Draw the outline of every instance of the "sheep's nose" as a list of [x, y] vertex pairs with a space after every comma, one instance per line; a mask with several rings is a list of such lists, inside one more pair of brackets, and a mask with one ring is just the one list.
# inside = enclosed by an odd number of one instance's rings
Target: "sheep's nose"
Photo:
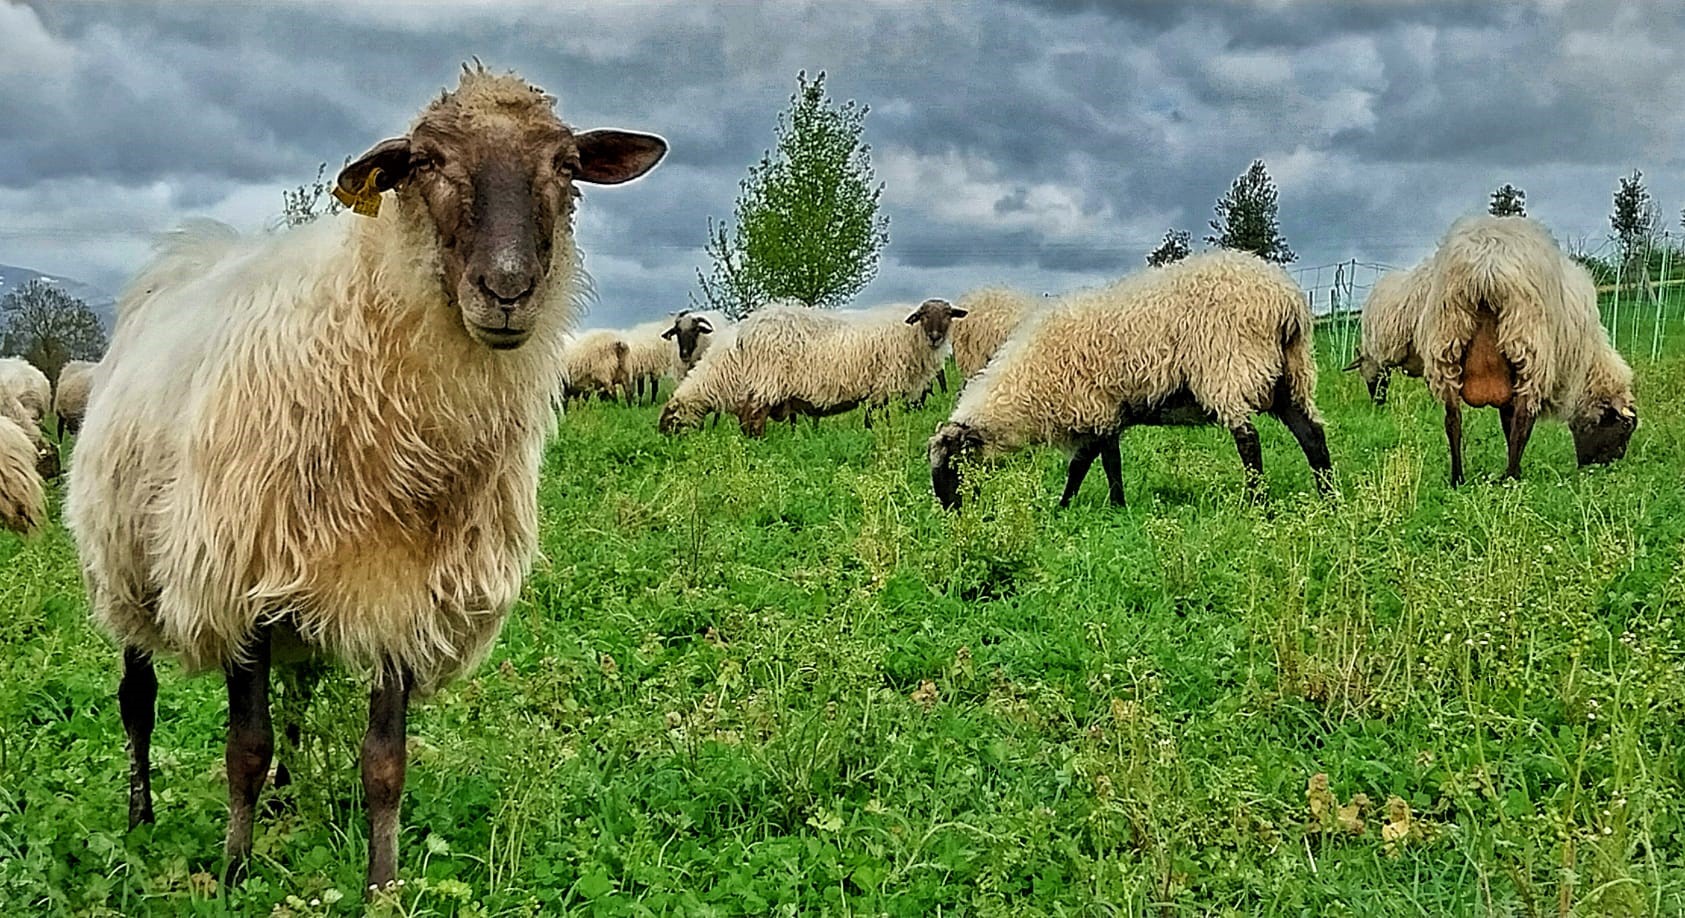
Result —
[[534, 281], [531, 275], [525, 272], [509, 271], [492, 271], [481, 275], [478, 280], [479, 287], [486, 293], [501, 304], [507, 305], [515, 304], [532, 293], [534, 286]]

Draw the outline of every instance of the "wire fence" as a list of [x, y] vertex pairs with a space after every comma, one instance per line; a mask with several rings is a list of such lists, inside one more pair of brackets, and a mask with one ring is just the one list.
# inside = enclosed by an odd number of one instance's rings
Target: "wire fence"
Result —
[[[1569, 252], [1588, 266], [1597, 282], [1602, 325], [1617, 348], [1626, 358], [1645, 357], [1654, 360], [1685, 348], [1685, 233], [1664, 232], [1655, 234], [1626, 258], [1615, 242], [1606, 240], [1592, 248], [1583, 243], [1569, 246]], [[1305, 292], [1320, 335], [1340, 355], [1354, 354], [1361, 337], [1361, 312], [1378, 278], [1403, 267], [1353, 258], [1321, 265], [1292, 267], [1288, 270]]]

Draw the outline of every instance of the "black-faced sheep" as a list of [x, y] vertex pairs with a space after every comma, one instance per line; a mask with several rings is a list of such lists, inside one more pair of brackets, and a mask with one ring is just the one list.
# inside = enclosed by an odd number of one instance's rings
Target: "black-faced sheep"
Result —
[[1034, 443], [1053, 443], [1073, 454], [1060, 506], [1071, 501], [1096, 456], [1103, 461], [1112, 504], [1124, 503], [1118, 437], [1123, 429], [1138, 424], [1220, 423], [1231, 431], [1253, 490], [1262, 478], [1262, 454], [1251, 415], [1266, 411], [1286, 423], [1304, 451], [1320, 490], [1330, 488], [1330, 464], [1323, 430], [1314, 405], [1316, 373], [1312, 350], [1312, 321], [1303, 292], [1281, 268], [1246, 253], [1219, 251], [1196, 254], [1169, 266], [1143, 271], [1102, 288], [1068, 294], [1022, 323], [983, 371], [968, 383], [950, 417], [928, 443], [933, 487], [944, 508], [960, 506], [960, 462], [968, 456], [1000, 454]]
[[1463, 481], [1461, 405], [1498, 407], [1508, 447], [1507, 477], [1520, 478], [1520, 462], [1537, 416], [1547, 413], [1569, 423], [1580, 466], [1621, 459], [1638, 421], [1630, 369], [1611, 344], [1600, 322], [1594, 283], [1585, 269], [1565, 256], [1545, 227], [1525, 217], [1495, 217], [1481, 214], [1456, 221], [1431, 259], [1432, 285], [1415, 333], [1429, 388], [1444, 405], [1453, 486]]
[[1361, 323], [1361, 340], [1355, 359], [1343, 369], [1358, 372], [1376, 405], [1385, 405], [1392, 371], [1399, 368], [1408, 376], [1421, 377], [1424, 371], [1422, 358], [1415, 348], [1414, 336], [1418, 320], [1427, 302], [1432, 277], [1426, 260], [1409, 270], [1389, 272], [1377, 281], [1363, 307]]
[[716, 340], [716, 336], [730, 329], [732, 324], [724, 314], [714, 310], [702, 311], [685, 310], [676, 314], [669, 326], [662, 334], [662, 338], [672, 341], [677, 348], [678, 362], [677, 377], [681, 382], [702, 359]]
[[519, 78], [465, 66], [458, 86], [427, 105], [406, 135], [381, 142], [340, 171], [335, 184], [356, 210], [280, 234], [243, 239], [205, 224], [178, 234], [123, 295], [111, 348], [99, 367], [71, 475], [67, 507], [96, 621], [124, 646], [119, 698], [131, 755], [130, 823], [152, 821], [149, 750], [156, 695], [153, 654], [174, 654], [189, 671], [221, 670], [229, 695], [227, 878], [238, 877], [251, 852], [254, 807], [275, 747], [267, 697], [271, 664], [297, 655], [333, 658], [373, 674], [369, 720], [360, 757], [370, 825], [368, 883], [394, 881], [408, 701], [479, 661], [494, 640], [536, 554], [536, 490], [543, 443], [555, 424], [552, 402], [564, 332], [577, 313], [584, 285], [572, 230], [578, 182], [616, 185], [653, 168], [667, 147], [659, 137], [618, 131], [576, 132], [557, 117], [552, 98]]
[[739, 324], [730, 359], [717, 360], [708, 378], [688, 387], [681, 385], [664, 407], [658, 426], [667, 433], [697, 424], [710, 409], [736, 412], [745, 435], [761, 436], [769, 419], [829, 416], [865, 404], [867, 427], [874, 408], [881, 408], [895, 398], [914, 399], [921, 397], [942, 365], [950, 322], [965, 315], [945, 300], [930, 298], [915, 308], [892, 306], [854, 312], [835, 312], [799, 306], [764, 306]]

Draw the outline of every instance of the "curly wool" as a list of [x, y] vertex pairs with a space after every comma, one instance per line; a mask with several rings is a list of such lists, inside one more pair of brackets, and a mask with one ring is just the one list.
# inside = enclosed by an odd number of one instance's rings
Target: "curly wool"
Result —
[[0, 395], [8, 395], [17, 401], [29, 414], [28, 420], [38, 425], [52, 404], [52, 388], [46, 375], [27, 360], [21, 357], [0, 358]]
[[560, 364], [565, 392], [570, 395], [584, 395], [601, 392], [615, 395], [626, 389], [630, 381], [627, 363], [628, 349], [619, 332], [606, 329], [597, 329], [584, 332], [567, 340], [563, 349]]
[[862, 403], [878, 407], [897, 397], [916, 398], [926, 391], [942, 364], [946, 348], [932, 348], [920, 328], [905, 322], [918, 304], [884, 306], [862, 311], [830, 311], [801, 306], [766, 306], [741, 322], [736, 340], [745, 376], [745, 394], [758, 405], [770, 407], [799, 402], [821, 411]]
[[1597, 310], [1595, 284], [1584, 268], [1563, 254], [1552, 235], [1540, 224], [1526, 217], [1495, 217], [1482, 214], [1462, 218], [1452, 225], [1431, 259], [1431, 289], [1415, 330], [1429, 388], [1444, 403], [1460, 398], [1464, 357], [1483, 309], [1495, 317], [1498, 349], [1514, 370], [1516, 408], [1569, 420], [1593, 417], [1606, 407], [1628, 415], [1634, 412], [1631, 370], [1609, 341]]
[[479, 661], [500, 628], [536, 552], [536, 490], [543, 443], [555, 424], [551, 403], [564, 332], [579, 310], [583, 281], [568, 224], [557, 224], [553, 267], [535, 294], [551, 304], [520, 350], [495, 352], [471, 340], [441, 288], [438, 235], [421, 207], [400, 197], [373, 219], [345, 213], [277, 236], [242, 239], [225, 226], [199, 221], [174, 235], [126, 293], [108, 355], [94, 371], [92, 395], [71, 470], [65, 516], [76, 539], [96, 622], [125, 645], [177, 655], [189, 671], [219, 668], [239, 656], [260, 625], [284, 626], [317, 651], [379, 674], [388, 662], [411, 669], [422, 692]]
[[73, 432], [78, 430], [86, 410], [88, 398], [91, 390], [92, 370], [98, 364], [90, 361], [69, 361], [61, 368], [53, 399], [53, 412], [59, 419], [62, 428]]
[[1280, 267], [1244, 253], [1220, 250], [1193, 255], [1174, 264], [1133, 274], [1104, 287], [1070, 293], [1026, 319], [961, 395], [948, 421], [978, 430], [986, 453], [1000, 454], [1034, 443], [1051, 443], [1070, 451], [1084, 438], [1118, 430], [1125, 408], [1152, 409], [1183, 389], [1227, 428], [1238, 428], [1270, 400], [1278, 378], [1286, 375], [1294, 397], [1314, 421], [1315, 364], [1311, 349], [1312, 318], [1303, 292]]
[[1008, 339], [1013, 331], [1030, 311], [1041, 302], [1051, 302], [1024, 292], [1001, 287], [986, 287], [966, 293], [954, 304], [968, 313], [965, 317], [954, 321], [951, 332], [951, 343], [956, 366], [962, 380], [970, 378], [980, 371]]
[[695, 425], [710, 413], [730, 414], [738, 411], [747, 391], [747, 372], [742, 353], [736, 346], [737, 327], [727, 326], [704, 338], [713, 342], [679, 382], [663, 409], [663, 416], [669, 418], [679, 426]]
[[1395, 367], [1405, 367], [1407, 372], [1420, 372], [1421, 359], [1415, 348], [1414, 337], [1417, 322], [1428, 301], [1432, 277], [1428, 261], [1424, 260], [1409, 270], [1389, 272], [1377, 280], [1363, 307], [1359, 358], [1366, 374], [1372, 369], [1375, 373]]
[[45, 518], [45, 488], [37, 470], [38, 449], [23, 425], [6, 415], [0, 415], [0, 527], [25, 534], [33, 532]]

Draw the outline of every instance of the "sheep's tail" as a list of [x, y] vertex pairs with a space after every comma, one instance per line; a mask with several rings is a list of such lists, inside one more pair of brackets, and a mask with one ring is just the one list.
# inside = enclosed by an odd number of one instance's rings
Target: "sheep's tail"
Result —
[[1285, 376], [1294, 400], [1312, 419], [1321, 420], [1315, 406], [1315, 395], [1317, 372], [1314, 351], [1314, 336], [1308, 310], [1301, 302], [1301, 308], [1291, 311], [1284, 317], [1280, 331]]

